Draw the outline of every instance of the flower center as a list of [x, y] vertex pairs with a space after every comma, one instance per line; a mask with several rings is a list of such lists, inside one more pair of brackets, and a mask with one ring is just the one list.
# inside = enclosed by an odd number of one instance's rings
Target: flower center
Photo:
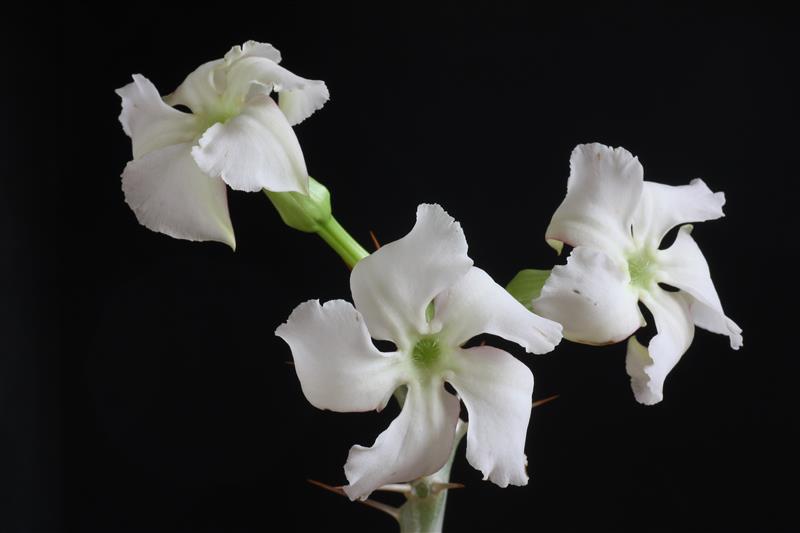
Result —
[[418, 367], [430, 368], [436, 364], [440, 357], [441, 353], [441, 349], [437, 335], [431, 335], [420, 338], [415, 345], [412, 351], [411, 358]]
[[648, 288], [652, 282], [656, 271], [657, 266], [655, 254], [649, 248], [643, 248], [628, 256], [628, 269], [632, 285], [642, 288]]
[[237, 106], [229, 102], [221, 101], [217, 104], [210, 107], [197, 114], [200, 118], [203, 132], [218, 122], [224, 124], [224, 123], [238, 115], [240, 110]]

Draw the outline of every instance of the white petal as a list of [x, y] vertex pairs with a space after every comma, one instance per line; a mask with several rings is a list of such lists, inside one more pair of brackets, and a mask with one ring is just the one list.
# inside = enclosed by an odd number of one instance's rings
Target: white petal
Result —
[[657, 248], [664, 236], [672, 228], [682, 223], [712, 220], [724, 216], [722, 208], [725, 203], [724, 193], [711, 191], [701, 179], [694, 179], [689, 185], [673, 186], [645, 181], [642, 198], [633, 223], [633, 236], [639, 243], [649, 243], [652, 247]]
[[125, 132], [132, 140], [134, 158], [138, 158], [154, 150], [167, 146], [191, 141], [197, 133], [198, 124], [195, 117], [190, 114], [184, 113], [165, 104], [154, 85], [145, 76], [133, 75], [133, 82], [115, 91], [122, 99], [122, 109], [119, 119]]
[[227, 86], [225, 98], [230, 101], [240, 101], [245, 99], [251, 94], [252, 86], [255, 82], [267, 88], [267, 94], [271, 89], [281, 93], [279, 98], [280, 106], [290, 124], [294, 125], [302, 121], [324, 105], [329, 98], [329, 92], [324, 82], [317, 80], [309, 80], [296, 75], [269, 59], [252, 56], [242, 58], [234, 62], [226, 74]]
[[642, 294], [642, 301], [653, 315], [658, 333], [651, 340], [647, 349], [633, 337], [629, 340], [626, 361], [626, 369], [631, 379], [632, 389], [638, 402], [648, 405], [659, 403], [663, 398], [663, 385], [667, 375], [674, 367], [691, 344], [694, 333], [694, 327], [686, 295], [681, 292], [669, 292], [657, 287], [650, 292]]
[[224, 56], [225, 62], [229, 65], [242, 58], [250, 56], [266, 58], [276, 63], [280, 63], [281, 59], [281, 54], [275, 47], [268, 43], [261, 43], [250, 39], [241, 46], [235, 46]]
[[345, 468], [345, 474], [350, 484], [343, 489], [351, 499], [365, 499], [373, 491], [385, 484], [410, 481], [436, 472], [446, 463], [451, 452], [460, 409], [460, 401], [445, 390], [442, 383], [430, 383], [424, 386], [417, 382], [411, 382], [401, 413], [377, 439], [371, 449], [356, 445], [351, 448]]
[[454, 286], [437, 296], [435, 302], [435, 314], [432, 323], [434, 331], [441, 325], [441, 335], [447, 344], [458, 346], [479, 334], [486, 333], [496, 335], [517, 343], [525, 348], [527, 352], [540, 354], [552, 351], [561, 339], [561, 326], [557, 323], [541, 317], [529, 311], [501, 286], [494, 282], [486, 272], [473, 266]]
[[191, 109], [194, 114], [206, 113], [216, 108], [219, 104], [224, 86], [218, 87], [215, 82], [219, 72], [225, 65], [224, 61], [220, 59], [207, 62], [200, 66], [187, 76], [174, 92], [165, 97], [166, 102], [171, 106], [184, 105]]
[[292, 313], [286, 323], [277, 328], [276, 335], [284, 339], [290, 346], [303, 392], [311, 404], [320, 409], [328, 409], [340, 412], [382, 410], [394, 391], [403, 383], [404, 376], [397, 354], [385, 354], [376, 349], [372, 343], [360, 313], [348, 302], [341, 300], [328, 301], [322, 307], [316, 299], [300, 304]]
[[555, 266], [542, 289], [540, 297], [533, 301], [533, 310], [541, 315], [562, 324], [566, 338], [575, 342], [600, 345], [619, 342], [628, 337], [642, 325], [642, 319], [638, 307], [638, 295], [629, 285], [630, 279], [626, 268], [613, 260], [604, 253], [589, 247], [580, 246], [573, 250], [565, 265]]
[[350, 283], [356, 308], [363, 314], [370, 332], [374, 338], [393, 341], [402, 349], [410, 348], [408, 334], [418, 334], [430, 332], [424, 311], [436, 295], [449, 288], [465, 275], [472, 265], [472, 261], [467, 255], [467, 243], [460, 225], [438, 205], [422, 204], [417, 208], [417, 221], [410, 233], [398, 240], [385, 245], [356, 264], [351, 274]]
[[[242, 46], [233, 46], [224, 58], [206, 62], [188, 75], [178, 88], [165, 99], [171, 105], [184, 105], [190, 108], [194, 113], [203, 114], [211, 112], [218, 109], [227, 85], [227, 69], [239, 59], [247, 57], [255, 57], [264, 58], [275, 63], [279, 63], [281, 59], [280, 53], [271, 44], [248, 41]], [[246, 90], [240, 99], [247, 95]], [[242, 104], [241, 100], [237, 104]]]
[[643, 170], [637, 158], [623, 148], [612, 148], [596, 143], [576, 146], [570, 158], [570, 174], [567, 186], [567, 195], [553, 216], [546, 233], [547, 242], [560, 252], [562, 242], [574, 246], [592, 246], [610, 253], [625, 246], [630, 240], [630, 227], [633, 216], [642, 194]]
[[681, 227], [674, 243], [670, 248], [658, 252], [658, 261], [662, 271], [660, 278], [663, 282], [683, 290], [690, 294], [693, 299], [691, 306], [692, 315], [696, 325], [713, 332], [729, 336], [731, 348], [736, 349], [742, 346], [743, 340], [740, 327], [725, 315], [718, 295], [711, 279], [708, 265], [697, 244], [690, 235], [692, 228], [689, 224]]
[[306, 193], [308, 189], [308, 175], [300, 145], [291, 127], [273, 100], [267, 96], [259, 95], [248, 103], [239, 115], [224, 123], [216, 123], [205, 132], [192, 152], [199, 167], [210, 175], [219, 175], [232, 189], [254, 192], [264, 189], [277, 192], [293, 191]]
[[524, 448], [532, 405], [533, 375], [526, 366], [504, 351], [488, 346], [482, 346], [459, 351], [456, 372], [449, 380], [466, 406], [469, 416], [467, 435], [467, 458], [470, 464], [484, 474], [484, 478], [502, 487], [527, 484], [526, 459]]
[[128, 163], [122, 175], [122, 186], [126, 201], [135, 213], [140, 223], [152, 230], [178, 238], [196, 241], [217, 241], [225, 243], [235, 250], [235, 239], [228, 209], [225, 185], [220, 179], [207, 176], [197, 166], [191, 156], [191, 144], [185, 143], [158, 149]]
[[330, 93], [325, 83], [317, 80], [310, 80], [301, 88], [292, 90], [282, 89], [279, 98], [279, 105], [289, 121], [293, 125], [300, 123], [319, 109], [330, 99]]

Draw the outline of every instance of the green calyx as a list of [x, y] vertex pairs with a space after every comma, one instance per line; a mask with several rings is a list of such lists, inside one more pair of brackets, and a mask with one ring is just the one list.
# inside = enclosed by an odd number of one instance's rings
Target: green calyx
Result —
[[440, 359], [442, 352], [437, 335], [434, 335], [421, 337], [414, 346], [411, 357], [416, 366], [427, 369], [434, 367]]
[[276, 209], [284, 223], [291, 228], [308, 233], [317, 233], [344, 261], [348, 267], [352, 269], [358, 261], [370, 255], [338, 222], [332, 215], [330, 193], [326, 187], [309, 176], [308, 195], [296, 192], [275, 192], [264, 189], [264, 192]]
[[655, 253], [651, 250], [647, 248], [643, 248], [628, 256], [628, 268], [631, 281], [629, 282], [635, 286], [646, 289], [651, 285], [654, 279], [657, 268]]
[[330, 194], [327, 188], [313, 178], [309, 177], [309, 190], [308, 195], [295, 192], [276, 192], [263, 190], [273, 204], [286, 225], [303, 232], [316, 233], [331, 219], [331, 203]]

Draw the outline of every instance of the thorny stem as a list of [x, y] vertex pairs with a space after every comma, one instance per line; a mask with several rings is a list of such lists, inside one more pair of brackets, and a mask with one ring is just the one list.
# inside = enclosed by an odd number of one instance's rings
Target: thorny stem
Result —
[[412, 490], [406, 495], [407, 501], [400, 507], [399, 522], [401, 533], [430, 533], [442, 531], [447, 499], [448, 489], [459, 486], [449, 483], [450, 473], [457, 449], [461, 440], [466, 433], [467, 423], [459, 420], [457, 427], [452, 452], [447, 462], [437, 473], [418, 479], [411, 483]]

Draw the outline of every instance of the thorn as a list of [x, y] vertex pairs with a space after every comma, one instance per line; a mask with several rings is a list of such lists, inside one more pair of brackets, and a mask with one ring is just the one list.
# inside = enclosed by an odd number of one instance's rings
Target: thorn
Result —
[[440, 492], [445, 490], [456, 489], [460, 489], [465, 488], [465, 485], [461, 483], [448, 482], [446, 483], [434, 482], [436, 483], [432, 483], [431, 488], [432, 493], [436, 494]]
[[[400, 517], [400, 513], [398, 509], [392, 506], [381, 503], [373, 500], [368, 499], [366, 500], [356, 500], [357, 502], [385, 513], [391, 516], [396, 520], [399, 521]], [[347, 497], [347, 496], [342, 487], [331, 486], [316, 480], [307, 479], [308, 482], [313, 485], [336, 494]]]
[[400, 511], [395, 507], [375, 501], [376, 500], [367, 499], [365, 500], [358, 500], [358, 502], [368, 507], [375, 509], [391, 516], [397, 521], [399, 522], [400, 518]]
[[376, 235], [375, 234], [371, 229], [369, 232], [373, 244], [376, 250], [379, 250], [381, 247], [381, 245], [377, 239]]
[[558, 398], [559, 396], [560, 395], [556, 394], [549, 397], [533, 402], [532, 407], [537, 407], [543, 405], [552, 401]]
[[410, 484], [388, 484], [382, 486], [374, 490], [378, 491], [393, 492], [405, 494], [410, 494], [413, 490]]
[[311, 479], [307, 479], [307, 483], [308, 482], [313, 485], [328, 491], [344, 496], [346, 496], [346, 494], [341, 486], [338, 487], [329, 485], [319, 481]]

